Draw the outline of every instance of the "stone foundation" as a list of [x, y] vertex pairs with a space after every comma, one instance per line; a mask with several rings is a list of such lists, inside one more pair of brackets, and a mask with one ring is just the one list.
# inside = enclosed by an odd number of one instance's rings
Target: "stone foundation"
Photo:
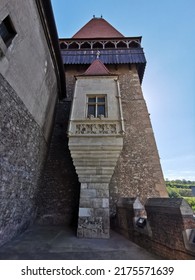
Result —
[[109, 238], [110, 223], [109, 212], [109, 187], [107, 183], [82, 183], [81, 186], [80, 197], [79, 210], [79, 214], [77, 234], [78, 237], [91, 238]]

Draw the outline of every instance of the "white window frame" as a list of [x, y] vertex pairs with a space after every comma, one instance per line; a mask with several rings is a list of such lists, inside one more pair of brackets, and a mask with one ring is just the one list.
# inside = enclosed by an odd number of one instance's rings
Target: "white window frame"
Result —
[[[92, 95], [87, 95], [87, 99], [86, 114], [87, 118], [100, 118], [104, 117], [104, 118], [108, 116], [107, 107], [107, 96], [104, 94], [90, 94]], [[104, 106], [104, 108], [105, 114], [103, 115], [98, 115], [98, 106]], [[90, 114], [88, 113], [89, 111], [89, 107], [90, 105], [95, 106], [95, 115]], [[91, 98], [95, 99], [95, 101], [93, 102], [89, 102], [90, 97]], [[104, 98], [104, 101], [98, 101], [98, 98]]]

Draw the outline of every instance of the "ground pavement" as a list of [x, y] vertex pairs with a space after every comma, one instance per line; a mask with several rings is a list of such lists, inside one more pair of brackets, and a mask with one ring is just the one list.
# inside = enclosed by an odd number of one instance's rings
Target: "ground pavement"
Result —
[[74, 232], [70, 229], [60, 226], [47, 226], [33, 225], [22, 234], [4, 245], [0, 249], [0, 260], [77, 260], [154, 260], [163, 259], [158, 256], [151, 253], [125, 238], [112, 230], [110, 239], [83, 239], [77, 238]]

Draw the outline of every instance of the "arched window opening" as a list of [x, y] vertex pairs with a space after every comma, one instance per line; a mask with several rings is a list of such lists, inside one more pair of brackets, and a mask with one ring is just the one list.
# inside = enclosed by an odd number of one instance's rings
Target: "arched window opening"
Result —
[[115, 48], [115, 44], [111, 42], [107, 42], [105, 45], [105, 48]]
[[125, 42], [121, 41], [117, 44], [117, 48], [127, 48], [127, 44]]
[[86, 42], [83, 43], [83, 45], [82, 43], [80, 48], [83, 49], [91, 49], [91, 47], [90, 43]]
[[131, 41], [133, 42], [130, 42], [129, 47], [132, 48], [139, 48], [140, 46], [141, 45], [137, 42], [135, 41]]
[[103, 44], [99, 42], [97, 42], [93, 44], [93, 48], [102, 49], [103, 48]]
[[75, 42], [74, 42], [69, 45], [69, 49], [79, 49], [79, 45]]
[[66, 49], [67, 47], [67, 45], [63, 42], [61, 43], [60, 44], [60, 48], [62, 49]]

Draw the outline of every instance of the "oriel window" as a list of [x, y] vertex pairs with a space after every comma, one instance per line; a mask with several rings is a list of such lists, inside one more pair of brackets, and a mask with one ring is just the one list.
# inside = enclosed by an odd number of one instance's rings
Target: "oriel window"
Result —
[[17, 34], [14, 27], [12, 22], [10, 16], [7, 16], [0, 24], [0, 35], [2, 38], [6, 46], [8, 47], [11, 43], [16, 34]]
[[105, 96], [99, 95], [101, 96], [88, 96], [87, 99], [87, 117], [91, 117], [91, 116], [95, 118], [103, 116], [104, 117], [106, 117], [106, 96]]

